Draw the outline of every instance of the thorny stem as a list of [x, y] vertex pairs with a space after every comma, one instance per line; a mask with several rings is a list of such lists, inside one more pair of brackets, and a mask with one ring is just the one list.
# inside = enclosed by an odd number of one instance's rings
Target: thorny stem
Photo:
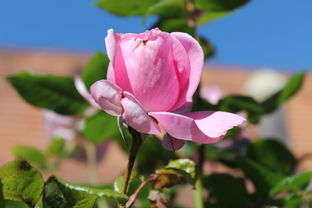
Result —
[[128, 160], [128, 164], [125, 176], [125, 180], [123, 185], [122, 192], [125, 194], [127, 194], [127, 190], [129, 185], [129, 182], [134, 164], [135, 162], [136, 156], [140, 147], [142, 143], [142, 138], [141, 134], [132, 128], [130, 127], [128, 127], [129, 131], [132, 136], [132, 142], [129, 156]]
[[157, 175], [151, 175], [146, 181], [142, 182], [140, 186], [137, 189], [129, 198], [128, 202], [126, 204], [126, 208], [128, 208], [132, 207], [133, 203], [134, 204], [137, 197], [139, 193], [147, 183], [153, 182], [157, 177]]

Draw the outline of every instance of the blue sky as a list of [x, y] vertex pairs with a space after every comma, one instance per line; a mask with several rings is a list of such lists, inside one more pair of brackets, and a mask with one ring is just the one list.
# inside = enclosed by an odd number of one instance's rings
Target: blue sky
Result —
[[[312, 0], [251, 0], [251, 3], [227, 17], [201, 27], [198, 31], [211, 41], [217, 47], [217, 56], [210, 62], [216, 64], [249, 67], [273, 67], [283, 70], [297, 71], [306, 68], [312, 68]], [[112, 28], [121, 33], [128, 32], [142, 32], [156, 19], [150, 18], [146, 24], [142, 25], [142, 19], [138, 17], [132, 18], [124, 18], [113, 16], [93, 6], [91, 0], [0, 0], [0, 48], [32, 48], [81, 52], [85, 51], [92, 52], [99, 50], [104, 51], [104, 39], [107, 29]]]

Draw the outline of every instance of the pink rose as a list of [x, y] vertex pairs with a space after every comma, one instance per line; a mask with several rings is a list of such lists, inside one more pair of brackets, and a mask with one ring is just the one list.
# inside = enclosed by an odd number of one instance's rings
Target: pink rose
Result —
[[199, 84], [203, 66], [203, 52], [198, 42], [188, 34], [179, 32], [169, 33], [160, 31], [159, 29], [153, 29], [140, 34], [117, 34], [110, 28], [108, 35], [105, 39], [107, 52], [110, 62], [107, 74], [107, 80], [101, 80], [94, 83], [91, 87], [91, 94], [96, 103], [106, 112], [112, 115], [119, 116], [130, 126], [139, 132], [147, 134], [161, 134], [160, 125], [167, 133], [163, 142], [166, 148], [176, 150], [184, 145], [185, 141], [191, 141], [205, 144], [216, 142], [223, 138], [227, 131], [233, 127], [244, 123], [245, 119], [232, 113], [207, 111], [182, 113], [176, 113], [184, 111], [191, 106], [192, 97]]

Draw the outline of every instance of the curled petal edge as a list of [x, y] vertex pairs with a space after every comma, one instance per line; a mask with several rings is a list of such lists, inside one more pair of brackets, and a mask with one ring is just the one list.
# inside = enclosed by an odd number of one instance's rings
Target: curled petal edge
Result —
[[92, 98], [93, 98], [96, 103], [107, 113], [114, 116], [119, 116], [121, 115], [123, 110], [121, 105], [120, 102], [122, 98], [122, 91], [117, 85], [112, 82], [108, 80], [101, 80], [96, 82], [92, 85], [90, 89]]
[[159, 123], [165, 129], [168, 134], [177, 139], [205, 144], [213, 143], [217, 142], [223, 138], [227, 132], [227, 131], [236, 126], [242, 125], [246, 120], [242, 117], [232, 113], [217, 111], [201, 111], [197, 112], [194, 112], [182, 114], [178, 114], [166, 112], [150, 112], [149, 115], [155, 118]]
[[93, 107], [97, 109], [100, 109], [100, 107], [95, 101], [92, 97], [90, 93], [88, 91], [85, 85], [82, 80], [78, 77], [75, 77], [74, 82], [76, 88], [80, 95], [86, 99], [92, 106]]
[[162, 142], [162, 146], [168, 150], [172, 151], [176, 151], [182, 148], [186, 142], [186, 141], [179, 139], [177, 139], [173, 137], [168, 134], [165, 134]]

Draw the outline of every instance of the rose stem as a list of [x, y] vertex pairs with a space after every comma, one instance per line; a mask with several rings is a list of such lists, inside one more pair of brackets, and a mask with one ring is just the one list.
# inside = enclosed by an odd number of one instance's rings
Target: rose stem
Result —
[[128, 160], [128, 164], [126, 172], [125, 179], [123, 186], [122, 192], [125, 194], [127, 194], [127, 190], [128, 188], [129, 182], [133, 167], [135, 162], [136, 156], [140, 147], [142, 143], [142, 138], [141, 133], [137, 132], [137, 131], [130, 127], [128, 127], [129, 132], [132, 136], [132, 140], [130, 152]]
[[198, 166], [198, 177], [195, 186], [195, 191], [194, 195], [195, 199], [195, 207], [198, 208], [204, 208], [203, 203], [204, 205], [202, 191], [202, 186], [201, 181], [200, 179], [203, 173], [203, 167], [205, 160], [204, 154], [205, 152], [205, 145], [201, 144], [198, 148], [198, 156], [197, 160]]

